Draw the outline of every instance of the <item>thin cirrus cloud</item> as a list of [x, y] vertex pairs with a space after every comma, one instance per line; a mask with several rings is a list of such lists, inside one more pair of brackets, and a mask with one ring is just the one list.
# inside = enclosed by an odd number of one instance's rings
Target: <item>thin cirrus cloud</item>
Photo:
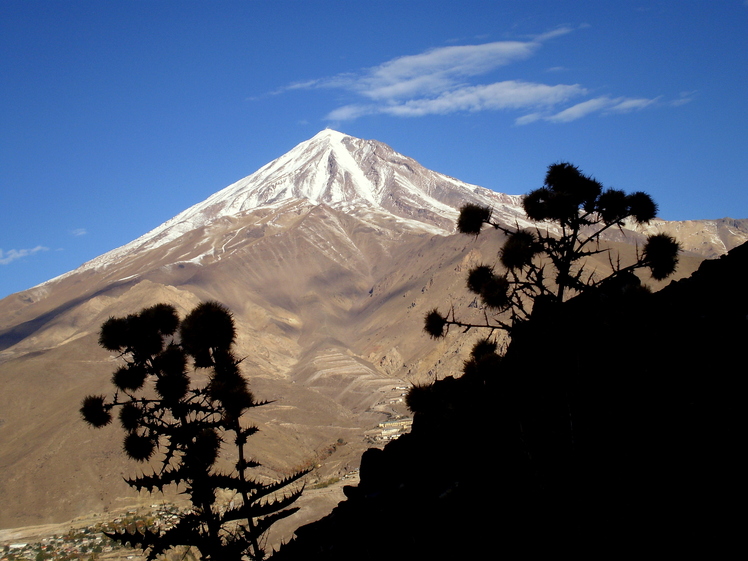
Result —
[[611, 98], [607, 96], [603, 96], [578, 103], [555, 114], [542, 118], [552, 122], [570, 122], [596, 112], [621, 113], [644, 109], [657, 101], [659, 98], [650, 99], [642, 98]]
[[[594, 113], [620, 113], [643, 109], [659, 99], [629, 98], [604, 96], [570, 104], [588, 95], [588, 89], [579, 84], [547, 84], [515, 79], [485, 84], [475, 83], [477, 77], [487, 74], [500, 67], [523, 61], [534, 55], [546, 41], [573, 32], [571, 28], [563, 27], [525, 41], [503, 41], [474, 45], [453, 46], [431, 49], [419, 54], [399, 57], [359, 72], [295, 83], [273, 92], [277, 94], [290, 90], [333, 89], [345, 90], [359, 97], [360, 101], [341, 106], [328, 113], [325, 120], [338, 122], [352, 120], [366, 115], [383, 114], [401, 117], [414, 117], [464, 112], [508, 110], [526, 113], [514, 120], [516, 124], [523, 125], [540, 120], [559, 123], [569, 122]], [[553, 71], [558, 72], [562, 67], [554, 67]]]
[[42, 246], [37, 246], [31, 249], [19, 249], [21, 250], [12, 249], [6, 252], [0, 249], [0, 265], [6, 265], [16, 260], [33, 254], [42, 251], [48, 251], [49, 248]]
[[349, 105], [334, 110], [327, 116], [331, 120], [347, 120], [369, 113], [383, 113], [398, 116], [416, 117], [432, 114], [446, 114], [458, 111], [466, 111], [473, 112], [485, 110], [523, 109], [529, 106], [538, 107], [552, 107], [559, 103], [584, 94], [586, 90], [578, 85], [549, 85], [512, 80], [486, 85], [461, 87], [455, 90], [445, 92], [433, 98], [425, 98], [405, 100], [400, 103], [393, 103], [382, 106], [373, 106]]

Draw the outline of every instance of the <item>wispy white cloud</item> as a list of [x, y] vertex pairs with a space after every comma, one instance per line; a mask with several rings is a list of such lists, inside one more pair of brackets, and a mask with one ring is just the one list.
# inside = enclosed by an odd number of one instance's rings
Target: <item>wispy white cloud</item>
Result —
[[611, 105], [611, 100], [606, 97], [600, 97], [578, 103], [555, 114], [545, 119], [554, 122], [569, 122], [583, 117], [589, 114], [603, 110]]
[[543, 114], [535, 112], [537, 113], [531, 113], [518, 118], [515, 120], [515, 124], [520, 125], [525, 125], [543, 119]]
[[614, 101], [611, 107], [607, 109], [609, 112], [624, 113], [643, 109], [657, 102], [661, 97], [660, 95], [656, 98], [649, 99], [645, 98], [620, 98]]
[[[588, 95], [588, 89], [579, 84], [546, 84], [516, 79], [482, 84], [475, 79], [499, 68], [528, 59], [538, 51], [546, 41], [571, 33], [574, 29], [567, 27], [560, 27], [547, 33], [519, 41], [501, 41], [482, 44], [440, 47], [418, 54], [399, 57], [359, 72], [293, 83], [271, 93], [278, 94], [295, 90], [324, 89], [338, 89], [347, 91], [359, 97], [359, 101], [337, 107], [326, 116], [327, 120], [335, 122], [354, 120], [365, 115], [380, 114], [407, 117], [492, 110], [516, 110], [530, 113], [516, 119], [516, 124], [527, 124], [540, 120], [562, 123], [572, 121], [595, 112], [623, 113], [642, 109], [654, 103], [654, 99], [603, 96], [568, 105]], [[564, 67], [553, 67], [551, 71], [560, 72]]]
[[480, 86], [467, 86], [443, 93], [437, 97], [406, 100], [402, 102], [385, 105], [367, 104], [356, 104], [344, 106], [335, 110], [328, 115], [328, 119], [338, 121], [354, 119], [367, 114], [380, 113], [408, 117], [414, 117], [432, 114], [445, 114], [457, 111], [477, 112], [485, 110], [520, 109], [528, 107], [552, 106], [585, 93], [585, 89], [578, 85], [558, 85], [554, 86], [520, 81], [506, 81]]
[[463, 79], [488, 73], [498, 67], [530, 57], [542, 44], [538, 41], [523, 42], [515, 41], [505, 41], [484, 44], [447, 47], [433, 49], [421, 54], [400, 57], [372, 69], [352, 83], [352, 89], [371, 99], [388, 101], [419, 96], [429, 96], [438, 95], [455, 86]]
[[433, 99], [408, 100], [404, 103], [382, 108], [380, 112], [402, 116], [420, 116], [428, 114], [444, 114], [456, 111], [467, 111], [472, 112], [485, 110], [520, 109], [528, 107], [553, 106], [585, 93], [585, 89], [578, 85], [562, 85], [550, 86], [542, 84], [517, 81], [506, 81], [482, 86], [468, 86], [444, 93]]
[[[697, 91], [685, 91], [681, 92], [678, 98], [669, 102], [670, 105], [675, 107], [687, 104], [694, 100], [696, 97]], [[748, 0], [745, 1], [748, 3]]]
[[88, 233], [86, 229], [84, 228], [79, 228], [72, 230], [70, 233], [74, 236], [82, 236], [87, 234]]
[[522, 118], [515, 120], [516, 124], [526, 124], [530, 122], [542, 119], [547, 121], [559, 123], [565, 123], [573, 121], [594, 113], [624, 113], [643, 109], [657, 102], [661, 98], [646, 99], [648, 98], [628, 98], [624, 97], [612, 98], [608, 96], [602, 96], [578, 103], [561, 111], [554, 114], [548, 115], [533, 114], [531, 119]]
[[42, 246], [37, 246], [31, 249], [19, 249], [21, 250], [12, 249], [6, 252], [0, 249], [0, 265], [6, 265], [16, 260], [41, 251], [48, 251], [49, 248]]

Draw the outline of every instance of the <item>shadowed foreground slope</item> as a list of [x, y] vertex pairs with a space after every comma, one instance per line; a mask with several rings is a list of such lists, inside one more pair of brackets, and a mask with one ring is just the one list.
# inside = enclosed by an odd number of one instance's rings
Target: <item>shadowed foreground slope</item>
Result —
[[565, 552], [588, 558], [625, 551], [671, 554], [703, 547], [714, 553], [736, 542], [738, 521], [734, 514], [743, 462], [738, 459], [745, 437], [739, 381], [746, 368], [742, 346], [748, 335], [748, 298], [743, 287], [748, 270], [748, 243], [717, 260], [704, 262], [696, 273], [652, 295], [636, 289], [636, 285], [601, 287], [532, 319], [521, 334], [517, 332], [503, 362], [442, 380], [411, 395], [411, 404], [416, 411], [412, 432], [380, 450], [368, 450], [362, 459], [361, 482], [328, 517], [297, 530], [298, 537], [273, 559], [417, 559], [484, 558], [488, 551], [523, 557]]

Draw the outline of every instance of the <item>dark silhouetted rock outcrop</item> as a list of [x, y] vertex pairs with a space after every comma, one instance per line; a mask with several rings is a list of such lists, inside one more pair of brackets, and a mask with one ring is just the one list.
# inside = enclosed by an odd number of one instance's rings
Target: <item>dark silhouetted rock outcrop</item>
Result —
[[719, 259], [704, 262], [696, 273], [653, 294], [641, 287], [636, 277], [591, 291], [554, 309], [541, 310], [516, 334], [504, 358], [484, 368], [472, 368], [459, 378], [449, 377], [419, 390], [412, 432], [387, 445], [384, 450], [369, 450], [362, 458], [360, 486], [347, 488], [347, 498], [328, 517], [299, 529], [296, 538], [273, 559], [475, 559], [505, 555], [511, 558], [566, 554], [584, 558], [603, 558], [623, 552], [670, 556], [705, 548], [714, 555], [738, 541], [745, 435], [742, 379], [746, 371], [744, 344], [748, 337], [748, 243]]

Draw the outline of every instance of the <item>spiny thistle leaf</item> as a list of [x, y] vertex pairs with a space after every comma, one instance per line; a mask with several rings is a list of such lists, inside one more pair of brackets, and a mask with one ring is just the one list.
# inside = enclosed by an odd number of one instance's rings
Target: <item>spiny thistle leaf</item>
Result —
[[151, 529], [146, 529], [142, 532], [138, 531], [130, 532], [131, 531], [116, 532], [102, 532], [105, 536], [124, 545], [130, 544], [133, 547], [138, 548], [145, 552], [148, 551], [147, 558], [149, 561], [154, 560], [161, 554], [172, 547], [172, 542], [164, 539], [163, 535]]
[[127, 530], [120, 532], [103, 532], [106, 536], [125, 545], [129, 544], [134, 547], [138, 547], [144, 551], [155, 544], [160, 536], [158, 533], [150, 529], [146, 529], [143, 531], [132, 531]]
[[166, 484], [160, 476], [151, 475], [151, 476], [142, 475], [136, 478], [124, 478], [128, 485], [136, 489], [139, 493], [143, 488], [152, 493], [156, 490], [162, 492], [164, 487]]
[[246, 443], [249, 436], [255, 434], [260, 430], [255, 426], [251, 426], [244, 429], [242, 429], [236, 432], [235, 443], [240, 446]]
[[303, 487], [300, 488], [273, 500], [258, 501], [255, 494], [252, 501], [251, 508], [254, 517], [266, 516], [284, 509], [294, 503], [301, 495], [303, 491]]
[[261, 466], [261, 464], [253, 460], [249, 460], [245, 458], [237, 461], [235, 466], [238, 471], [242, 471], [247, 469]]
[[[258, 558], [250, 554], [244, 556], [243, 554], [250, 549], [250, 540], [246, 539], [247, 533], [242, 529], [235, 534], [225, 536], [220, 548], [221, 559], [226, 560], [246, 558], [250, 560]], [[258, 539], [262, 534], [258, 534]]]
[[144, 488], [151, 492], [155, 489], [162, 491], [165, 486], [172, 484], [178, 484], [183, 482], [187, 479], [183, 469], [170, 469], [157, 474], [147, 475], [142, 475], [135, 478], [126, 478], [125, 481], [131, 486], [135, 488], [139, 491]]
[[303, 487], [297, 490], [273, 501], [260, 501], [254, 498], [250, 504], [243, 504], [233, 509], [228, 509], [224, 515], [225, 520], [234, 520], [244, 518], [258, 518], [264, 516], [270, 515], [281, 510], [294, 503], [302, 495]]
[[[312, 471], [310, 468], [295, 473], [283, 479], [273, 483], [259, 485], [253, 493], [252, 496], [252, 500], [255, 501], [261, 498], [272, 494], [280, 490], [297, 481]], [[300, 495], [303, 490], [303, 487], [294, 493]]]
[[237, 476], [226, 474], [209, 474], [208, 479], [213, 487], [233, 490], [239, 493], [244, 492], [251, 493], [262, 485], [261, 484], [250, 479], [243, 481]]
[[193, 546], [199, 547], [202, 540], [199, 532], [200, 518], [193, 513], [189, 513], [185, 515], [181, 515], [176, 524], [162, 533], [159, 540], [159, 553], [163, 552], [176, 545]]

